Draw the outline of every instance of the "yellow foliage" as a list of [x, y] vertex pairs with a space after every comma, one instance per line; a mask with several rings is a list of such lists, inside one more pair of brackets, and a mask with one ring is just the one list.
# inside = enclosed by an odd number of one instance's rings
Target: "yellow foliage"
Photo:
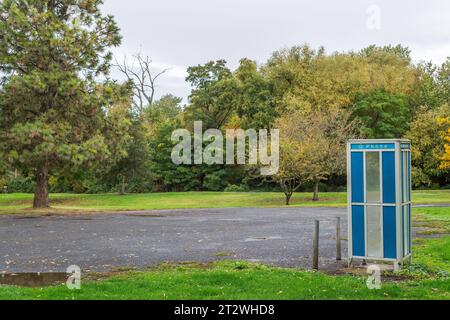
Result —
[[353, 137], [354, 123], [349, 120], [349, 115], [346, 111], [335, 108], [331, 108], [328, 110], [298, 110], [288, 113], [283, 114], [277, 121], [277, 127], [280, 131], [280, 167], [276, 179], [280, 180], [295, 179], [305, 182], [318, 182], [326, 179], [332, 174], [339, 174], [345, 172], [345, 143], [348, 138]]
[[442, 128], [440, 132], [440, 136], [445, 142], [444, 149], [444, 153], [442, 157], [441, 158], [440, 169], [450, 169], [450, 117], [438, 117], [437, 120], [437, 125], [441, 128]]
[[417, 71], [408, 61], [393, 54], [381, 52], [377, 55], [368, 57], [352, 53], [335, 53], [327, 56], [322, 52], [317, 52], [306, 46], [281, 50], [275, 53], [263, 70], [274, 83], [274, 101], [279, 109], [285, 111], [316, 109], [326, 109], [334, 107], [345, 107], [352, 103], [354, 96], [358, 93], [368, 93], [378, 89], [381, 89], [389, 93], [402, 94], [409, 94], [413, 89], [418, 81]]

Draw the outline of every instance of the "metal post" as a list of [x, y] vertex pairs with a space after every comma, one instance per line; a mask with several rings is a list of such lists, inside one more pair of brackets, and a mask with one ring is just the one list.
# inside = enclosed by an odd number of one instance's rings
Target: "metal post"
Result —
[[314, 230], [313, 237], [313, 262], [312, 260], [313, 269], [318, 270], [319, 268], [319, 221], [317, 220], [315, 220]]
[[337, 217], [336, 226], [336, 260], [339, 261], [342, 259], [341, 256], [341, 218], [339, 217]]

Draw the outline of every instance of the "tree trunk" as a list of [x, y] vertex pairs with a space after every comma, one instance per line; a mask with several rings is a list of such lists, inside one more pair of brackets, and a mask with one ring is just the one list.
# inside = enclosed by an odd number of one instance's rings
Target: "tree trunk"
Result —
[[121, 185], [120, 194], [121, 195], [125, 195], [125, 175], [122, 175]]
[[34, 196], [33, 207], [35, 209], [41, 208], [45, 208], [49, 207], [48, 190], [48, 169], [47, 165], [42, 165], [37, 169], [36, 178], [36, 187]]
[[313, 197], [313, 201], [319, 201], [319, 181], [316, 181], [315, 183], [314, 181]]
[[285, 193], [286, 199], [286, 205], [289, 206], [290, 204], [290, 200], [292, 196], [292, 193]]

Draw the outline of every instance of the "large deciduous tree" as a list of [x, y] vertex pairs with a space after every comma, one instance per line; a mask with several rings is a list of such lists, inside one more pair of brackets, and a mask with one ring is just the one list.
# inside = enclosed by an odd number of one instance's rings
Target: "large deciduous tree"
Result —
[[191, 103], [186, 108], [188, 120], [202, 120], [204, 123], [204, 127], [220, 129], [224, 127], [234, 113], [235, 112], [236, 98], [238, 94], [238, 82], [233, 76], [231, 71], [227, 68], [225, 59], [216, 61], [211, 61], [203, 65], [189, 67], [187, 71], [188, 75], [186, 79], [191, 85], [193, 89], [189, 98]]
[[272, 83], [258, 68], [256, 62], [248, 59], [241, 59], [238, 69], [233, 73], [238, 82], [238, 95], [236, 101], [236, 113], [240, 118], [242, 127], [246, 128], [261, 129], [270, 129], [278, 115], [272, 97]]
[[303, 182], [313, 183], [313, 201], [319, 201], [319, 183], [327, 179], [332, 175], [344, 174], [346, 159], [345, 147], [347, 139], [355, 137], [355, 121], [351, 121], [348, 111], [332, 108], [328, 110], [298, 110], [283, 114], [277, 122], [277, 126], [280, 131], [281, 149], [280, 171], [274, 178], [280, 182], [286, 196], [287, 205], [294, 190]]
[[[48, 184], [49, 172], [73, 167], [97, 160], [102, 160], [106, 156], [117, 152], [116, 147], [110, 147], [111, 140], [105, 136], [112, 130], [108, 123], [112, 120], [109, 110], [123, 87], [98, 79], [105, 79], [110, 68], [111, 53], [107, 49], [120, 44], [119, 29], [111, 16], [100, 13], [101, 0], [5, 0], [0, 3], [0, 71], [4, 76], [4, 84], [0, 93], [0, 121], [7, 157], [17, 165], [35, 173], [37, 185], [33, 204], [34, 208], [48, 207]], [[114, 130], [117, 139], [121, 138], [120, 133]], [[119, 124], [117, 128], [125, 128], [124, 124]]]
[[[285, 196], [285, 204], [290, 205], [291, 198], [294, 192], [298, 190], [304, 181], [304, 174], [307, 169], [302, 160], [302, 149], [299, 144], [288, 137], [283, 135], [280, 139], [280, 156], [279, 171], [271, 178], [278, 183]], [[283, 125], [281, 131], [283, 133]]]
[[292, 109], [313, 109], [337, 107], [342, 108], [348, 108], [352, 111], [351, 106], [355, 105], [355, 98], [360, 98], [378, 91], [394, 97], [405, 96], [411, 92], [417, 82], [417, 70], [412, 66], [410, 61], [407, 57], [407, 50], [400, 47], [389, 47], [383, 48], [371, 47], [360, 53], [337, 53], [326, 55], [324, 49], [314, 50], [305, 45], [281, 50], [274, 53], [263, 68], [264, 72], [273, 84], [273, 100], [278, 111], [284, 111]]

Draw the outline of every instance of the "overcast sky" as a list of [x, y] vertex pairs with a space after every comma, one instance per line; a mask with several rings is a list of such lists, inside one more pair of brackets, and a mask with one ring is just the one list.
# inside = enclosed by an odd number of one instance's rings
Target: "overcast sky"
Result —
[[[450, 0], [381, 0], [377, 1], [357, 0], [314, 0], [308, 1], [294, 0], [110, 0], [104, 0], [104, 13], [113, 14], [120, 27], [123, 38], [121, 47], [113, 51], [119, 57], [126, 55], [130, 56], [138, 52], [151, 57], [155, 71], [165, 68], [172, 69], [160, 80], [157, 95], [171, 93], [186, 99], [190, 91], [190, 86], [184, 81], [187, 66], [202, 64], [210, 60], [225, 59], [231, 68], [235, 68], [241, 58], [246, 57], [263, 64], [275, 49], [306, 43], [314, 47], [323, 45], [328, 52], [358, 50], [372, 44], [382, 45], [398, 43], [410, 47], [414, 61], [425, 60], [440, 64], [450, 55]], [[115, 78], [120, 76], [114, 72]]]

